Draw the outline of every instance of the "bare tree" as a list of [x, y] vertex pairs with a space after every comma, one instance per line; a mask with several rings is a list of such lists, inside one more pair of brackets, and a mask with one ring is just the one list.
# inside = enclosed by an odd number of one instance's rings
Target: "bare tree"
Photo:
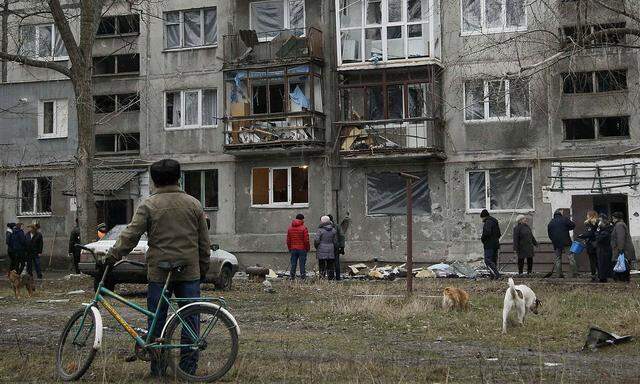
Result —
[[[92, 161], [94, 153], [94, 109], [92, 79], [92, 49], [103, 8], [106, 0], [74, 0], [61, 5], [60, 0], [47, 0], [45, 4], [34, 6], [38, 9], [29, 9], [18, 12], [10, 8], [19, 6], [15, 0], [3, 0], [2, 18], [3, 28], [6, 32], [8, 16], [25, 17], [43, 12], [50, 15], [67, 51], [70, 65], [58, 62], [33, 58], [25, 54], [8, 52], [7, 35], [3, 33], [0, 50], [0, 58], [3, 62], [2, 70], [3, 80], [6, 80], [6, 62], [10, 61], [24, 64], [29, 66], [50, 69], [58, 72], [69, 78], [73, 86], [75, 95], [78, 124], [77, 136], [78, 142], [75, 172], [75, 187], [77, 203], [77, 213], [82, 233], [83, 239], [92, 239], [95, 235], [93, 228], [96, 218], [96, 210], [93, 191], [93, 182]], [[79, 20], [78, 38], [72, 32], [72, 22]], [[28, 2], [21, 2], [22, 7]]]

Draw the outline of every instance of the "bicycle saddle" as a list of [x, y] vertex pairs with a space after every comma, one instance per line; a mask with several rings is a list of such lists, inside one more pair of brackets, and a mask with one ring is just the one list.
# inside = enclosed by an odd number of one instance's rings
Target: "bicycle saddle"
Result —
[[165, 271], [176, 271], [180, 272], [187, 265], [186, 262], [182, 261], [162, 261], [158, 263], [158, 268]]

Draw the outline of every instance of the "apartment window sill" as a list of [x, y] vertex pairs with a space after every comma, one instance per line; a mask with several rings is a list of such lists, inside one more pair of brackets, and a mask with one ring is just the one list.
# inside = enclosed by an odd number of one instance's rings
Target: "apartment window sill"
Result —
[[57, 139], [65, 139], [69, 137], [66, 135], [45, 135], [43, 136], [38, 136], [38, 140], [42, 140]]
[[187, 47], [167, 48], [163, 49], [163, 53], [177, 52], [188, 51], [199, 50], [217, 48], [218, 44], [216, 42], [215, 44], [209, 45], [200, 46], [192, 47]]
[[518, 27], [516, 28], [507, 28], [491, 29], [487, 29], [480, 31], [461, 31], [460, 36], [463, 37], [490, 35], [508, 33], [524, 32], [529, 29], [526, 27]]
[[531, 117], [505, 117], [503, 118], [491, 118], [487, 119], [467, 120], [465, 118], [464, 122], [465, 124], [476, 125], [481, 125], [487, 123], [506, 123], [523, 122], [527, 122], [531, 120]]
[[253, 205], [252, 203], [251, 208], [264, 209], [293, 209], [308, 208], [309, 204], [307, 203], [305, 204], [287, 204], [281, 205], [275, 204]]
[[96, 39], [107, 39], [114, 38], [133, 37], [137, 37], [141, 34], [138, 32], [136, 33], [114, 34], [110, 35], [96, 35]]
[[108, 77], [127, 76], [139, 76], [140, 74], [140, 72], [125, 72], [121, 73], [117, 73], [101, 74], [93, 74], [93, 77], [99, 78], [102, 77]]
[[181, 131], [198, 130], [211, 129], [215, 129], [219, 126], [216, 125], [212, 126], [197, 126], [177, 127], [164, 127], [165, 131]]

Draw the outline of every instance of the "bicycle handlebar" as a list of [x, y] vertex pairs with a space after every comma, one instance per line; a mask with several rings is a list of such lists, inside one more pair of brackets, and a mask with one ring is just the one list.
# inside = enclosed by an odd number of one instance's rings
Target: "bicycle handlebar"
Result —
[[[138, 262], [132, 260], [122, 259], [120, 260], [114, 264], [112, 268], [114, 268], [119, 265], [123, 263], [127, 263], [138, 266], [142, 267], [146, 267], [145, 263]], [[98, 259], [96, 255], [96, 252], [92, 249], [79, 244], [74, 245], [80, 249], [87, 251], [92, 255], [96, 264], [99, 264]]]

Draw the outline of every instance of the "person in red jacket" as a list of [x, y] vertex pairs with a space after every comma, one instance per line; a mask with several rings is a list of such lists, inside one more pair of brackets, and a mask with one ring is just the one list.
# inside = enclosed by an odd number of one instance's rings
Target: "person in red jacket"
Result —
[[300, 267], [300, 279], [306, 279], [306, 261], [307, 253], [310, 249], [309, 235], [308, 230], [304, 224], [304, 215], [300, 214], [297, 214], [287, 231], [287, 246], [291, 256], [290, 261], [290, 278], [292, 281], [295, 277], [297, 264], [299, 263]]

